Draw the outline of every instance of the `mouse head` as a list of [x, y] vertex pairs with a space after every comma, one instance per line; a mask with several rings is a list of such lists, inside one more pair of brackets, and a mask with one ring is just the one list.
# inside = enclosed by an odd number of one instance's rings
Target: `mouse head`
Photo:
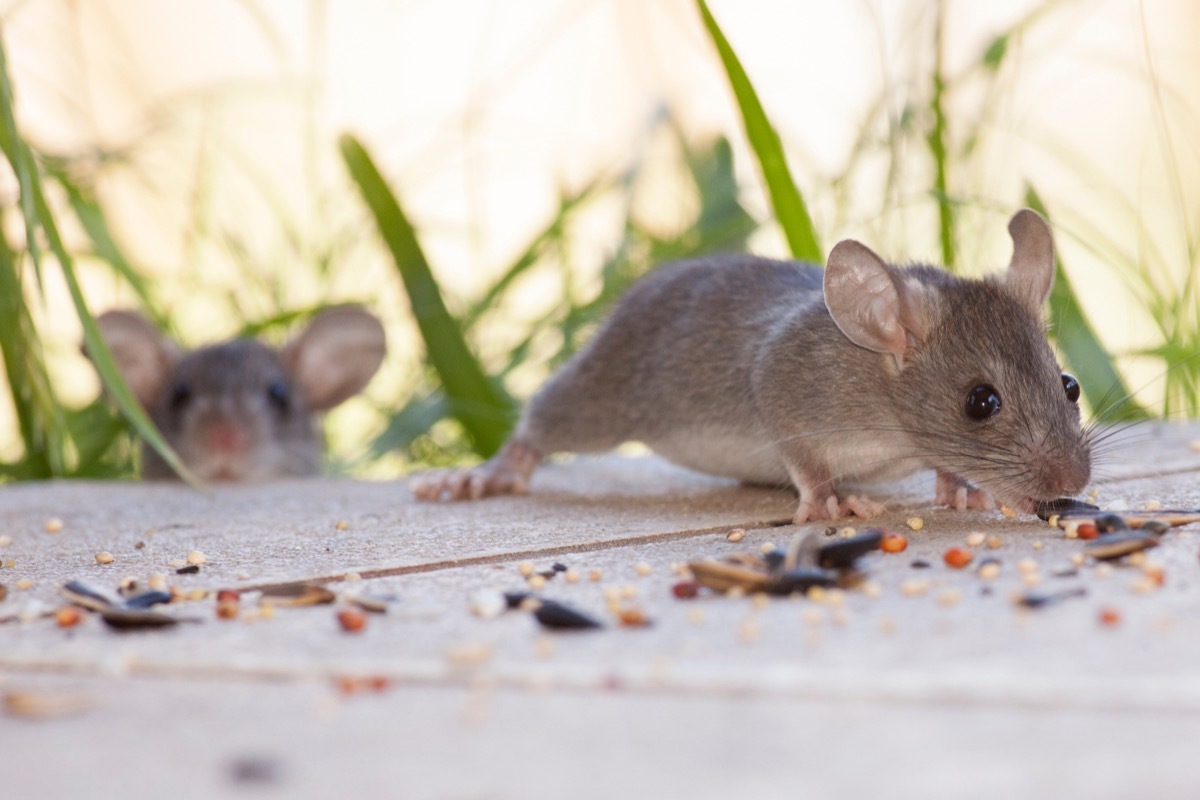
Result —
[[1015, 249], [1007, 272], [982, 280], [963, 279], [929, 266], [896, 267], [886, 264], [867, 247], [853, 241], [842, 242], [832, 250], [824, 279], [826, 304], [837, 327], [855, 344], [881, 354], [887, 376], [887, 400], [930, 467], [969, 479], [1010, 504], [1030, 511], [1034, 501], [1080, 492], [1090, 478], [1090, 445], [1080, 427], [1079, 384], [1060, 369], [1044, 334], [1044, 308], [1053, 283], [1055, 266], [1053, 238], [1045, 221], [1033, 211], [1021, 210], [1008, 225]]
[[[314, 475], [320, 473], [322, 450], [314, 414], [332, 408], [362, 390], [376, 372], [386, 352], [385, 334], [377, 318], [358, 308], [342, 307], [321, 312], [299, 336], [278, 351], [251, 339], [236, 340], [184, 353], [143, 317], [130, 311], [109, 311], [96, 320], [126, 382], [183, 462], [203, 480], [258, 481], [288, 476]], [[143, 477], [160, 479], [175, 477], [169, 467], [151, 448], [144, 447]]]

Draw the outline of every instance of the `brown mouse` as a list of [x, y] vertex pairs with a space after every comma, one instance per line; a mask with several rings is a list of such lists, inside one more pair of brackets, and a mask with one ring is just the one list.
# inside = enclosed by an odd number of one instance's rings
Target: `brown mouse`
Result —
[[[336, 307], [318, 314], [302, 333], [278, 351], [250, 338], [210, 345], [186, 354], [136, 311], [108, 311], [96, 320], [123, 378], [182, 461], [203, 481], [262, 481], [291, 476], [312, 476], [321, 473], [323, 448], [316, 415], [335, 406], [362, 390], [375, 374], [386, 352], [385, 333], [376, 317], [357, 307]], [[153, 448], [143, 447], [142, 474], [145, 479], [171, 479], [177, 476]]]
[[524, 492], [540, 459], [552, 453], [605, 451], [629, 440], [640, 440], [662, 456], [689, 468], [760, 484], [793, 484], [800, 494], [795, 522], [880, 514], [880, 504], [841, 490], [843, 482], [893, 480], [927, 469], [937, 470], [937, 500], [959, 509], [992, 509], [995, 498], [1028, 512], [1037, 501], [1080, 492], [1090, 478], [1091, 444], [1080, 423], [1078, 382], [1060, 370], [1044, 334], [1044, 307], [1054, 279], [1054, 245], [1049, 227], [1037, 213], [1023, 209], [1008, 224], [1015, 248], [1008, 272], [980, 280], [959, 277], [929, 265], [892, 266], [856, 240], [842, 241], [831, 252], [826, 267], [740, 255], [694, 260], [659, 267], [628, 291], [590, 343], [545, 385], [529, 403], [511, 439], [494, 458], [469, 471], [428, 475], [414, 484], [414, 493], [422, 499], [462, 499]]

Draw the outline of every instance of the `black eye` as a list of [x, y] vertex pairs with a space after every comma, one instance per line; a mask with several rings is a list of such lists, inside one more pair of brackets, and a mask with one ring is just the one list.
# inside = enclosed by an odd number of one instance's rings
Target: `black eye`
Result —
[[968, 417], [977, 420], [984, 420], [998, 413], [1001, 407], [1001, 399], [993, 386], [985, 384], [974, 387], [966, 398], [965, 411]]
[[184, 382], [178, 382], [173, 386], [169, 400], [170, 408], [174, 411], [180, 411], [189, 401], [191, 397], [190, 387]]
[[1081, 392], [1080, 386], [1077, 380], [1071, 375], [1063, 372], [1061, 375], [1062, 382], [1067, 398], [1070, 402], [1075, 403], [1079, 400]]
[[290, 403], [290, 390], [286, 383], [281, 380], [274, 380], [267, 386], [267, 395], [270, 402], [277, 410], [282, 411], [288, 410]]

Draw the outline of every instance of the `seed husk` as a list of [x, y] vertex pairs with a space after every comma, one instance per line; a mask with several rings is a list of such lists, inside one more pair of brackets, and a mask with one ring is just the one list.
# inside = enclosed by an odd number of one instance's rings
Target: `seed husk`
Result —
[[1038, 502], [1035, 507], [1035, 512], [1041, 520], [1048, 521], [1052, 515], [1056, 514], [1060, 516], [1084, 512], [1091, 513], [1099, 510], [1098, 506], [1072, 498], [1060, 498], [1058, 499]]
[[1099, 560], [1109, 560], [1118, 559], [1158, 545], [1158, 539], [1152, 535], [1148, 535], [1132, 531], [1123, 531], [1107, 534], [1096, 539], [1084, 549], [1085, 554]]
[[767, 593], [778, 596], [791, 594], [795, 592], [807, 593], [812, 587], [829, 588], [837, 585], [836, 576], [824, 570], [810, 567], [799, 567], [786, 571], [772, 579], [763, 588]]
[[344, 597], [345, 600], [363, 610], [372, 613], [387, 613], [391, 603], [396, 598], [387, 598], [364, 594], [351, 594]]
[[739, 542], [746, 536], [746, 531], [740, 528], [736, 528], [727, 532], [725, 539], [733, 544]]
[[95, 554], [96, 562], [101, 565], [107, 565], [114, 562], [115, 558], [111, 552], [105, 551], [101, 551]]
[[534, 617], [543, 627], [554, 630], [576, 630], [597, 629], [603, 627], [601, 623], [589, 616], [566, 605], [552, 600], [542, 600], [534, 611]]
[[138, 609], [114, 608], [107, 608], [99, 611], [106, 624], [115, 629], [120, 630], [154, 629], [175, 626], [181, 621], [174, 617], [160, 612]]
[[698, 561], [687, 564], [689, 569], [699, 584], [719, 592], [725, 592], [733, 588], [740, 588], [748, 592], [762, 591], [767, 587], [768, 579], [766, 575], [747, 568], [714, 561]]
[[336, 598], [335, 594], [325, 587], [304, 583], [294, 583], [271, 587], [262, 591], [260, 603], [267, 606], [284, 607], [308, 606], [334, 603]]
[[77, 580], [73, 580], [59, 588], [60, 595], [72, 603], [93, 611], [100, 611], [120, 605], [120, 598], [104, 589]]
[[848, 569], [853, 567], [856, 560], [863, 555], [880, 548], [884, 535], [881, 529], [872, 529], [848, 538], [838, 539], [823, 544], [818, 548], [816, 560], [818, 566], [825, 569]]

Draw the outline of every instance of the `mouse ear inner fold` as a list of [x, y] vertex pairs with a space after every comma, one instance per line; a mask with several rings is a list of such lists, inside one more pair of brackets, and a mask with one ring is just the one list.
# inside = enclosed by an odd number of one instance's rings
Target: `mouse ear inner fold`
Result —
[[1005, 280], [1008, 289], [1019, 301], [1040, 318], [1054, 282], [1055, 270], [1054, 243], [1050, 227], [1040, 215], [1029, 209], [1023, 209], [1013, 216], [1008, 227], [1014, 246], [1013, 256]]
[[158, 397], [181, 355], [178, 346], [164, 335], [148, 320], [135, 311], [115, 310], [103, 313], [96, 319], [101, 335], [112, 354], [115, 364], [134, 395], [143, 407], [150, 408]]
[[358, 307], [340, 307], [327, 310], [318, 315], [299, 337], [284, 347], [280, 354], [284, 366], [293, 377], [311, 410], [320, 411], [334, 407], [364, 389], [380, 366], [386, 353], [386, 337], [382, 326], [376, 317]]
[[827, 308], [836, 325], [855, 344], [874, 351], [893, 355], [898, 366], [903, 367], [912, 341], [923, 341], [928, 334], [929, 322], [921, 293], [910, 288], [871, 250], [857, 241], [845, 240], [834, 247], [829, 257], [824, 276], [824, 295]]

